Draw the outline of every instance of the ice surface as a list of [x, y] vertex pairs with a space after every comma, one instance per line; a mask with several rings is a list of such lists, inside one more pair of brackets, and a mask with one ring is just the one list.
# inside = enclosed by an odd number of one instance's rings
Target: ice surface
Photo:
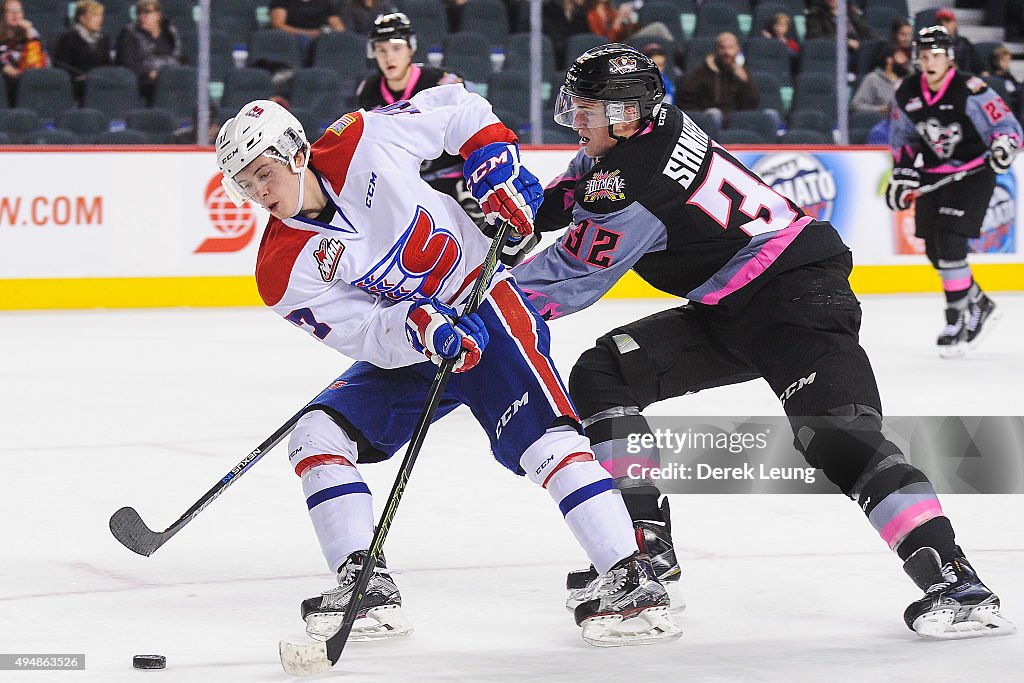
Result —
[[[288, 681], [277, 660], [277, 640], [304, 638], [298, 603], [331, 583], [309, 523], [300, 487], [281, 445], [150, 559], [120, 547], [107, 530], [107, 517], [122, 505], [134, 505], [151, 526], [162, 530], [238, 461], [347, 366], [347, 361], [262, 309], [0, 313], [0, 458], [0, 652], [86, 654], [86, 672], [0, 672], [0, 681], [137, 681], [151, 675], [166, 681]], [[852, 502], [837, 496], [674, 496], [672, 500], [688, 608], [679, 618], [685, 637], [671, 645], [602, 650], [586, 646], [562, 602], [565, 571], [586, 564], [547, 494], [492, 462], [482, 431], [462, 409], [432, 427], [386, 546], [417, 633], [404, 642], [350, 644], [336, 669], [318, 679], [405, 681], [855, 681], [1020, 680], [1024, 651], [1020, 636], [948, 643], [920, 642], [902, 623], [902, 610], [918, 593]], [[938, 296], [866, 297], [863, 339], [876, 371], [888, 415], [1022, 414], [1024, 295], [998, 295], [1006, 317], [977, 354], [958, 361], [940, 361], [932, 343], [943, 321]], [[942, 501], [982, 578], [1000, 593], [1007, 616], [1024, 626], [1024, 496], [946, 496]], [[666, 301], [603, 301], [589, 311], [552, 324], [556, 360], [565, 374], [577, 356], [607, 329], [671, 304]], [[652, 407], [650, 414], [775, 415], [782, 411], [766, 384], [755, 382], [681, 398]], [[361, 468], [380, 504], [390, 488], [397, 461]], [[159, 674], [132, 670], [132, 654], [164, 653], [169, 667]]]

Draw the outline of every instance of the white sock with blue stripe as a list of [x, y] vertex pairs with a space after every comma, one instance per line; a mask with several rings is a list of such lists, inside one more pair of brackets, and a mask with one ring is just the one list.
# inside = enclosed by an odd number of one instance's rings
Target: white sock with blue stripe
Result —
[[559, 506], [568, 526], [599, 573], [605, 573], [618, 561], [638, 551], [635, 533], [631, 519], [612, 478], [594, 457], [588, 440], [571, 428], [559, 427], [548, 431], [526, 450], [520, 461], [529, 478], [546, 489]]
[[289, 441], [289, 458], [296, 473], [300, 476], [308, 510], [317, 537], [329, 568], [335, 573], [353, 551], [368, 549], [372, 538], [374, 525], [371, 493], [354, 464], [357, 450], [356, 445], [340, 427], [323, 412], [315, 411], [301, 417]]

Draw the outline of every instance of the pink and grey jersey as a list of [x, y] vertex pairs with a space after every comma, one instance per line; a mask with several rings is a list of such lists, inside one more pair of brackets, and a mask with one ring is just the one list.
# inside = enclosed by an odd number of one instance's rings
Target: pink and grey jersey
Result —
[[496, 119], [487, 101], [457, 85], [447, 85], [423, 91], [411, 98], [374, 112], [359, 111], [340, 117], [312, 147], [309, 173], [314, 173], [329, 203], [317, 218], [270, 219], [257, 256], [256, 279], [261, 297], [268, 306], [327, 345], [355, 359], [364, 360], [384, 369], [424, 362], [423, 356], [409, 345], [404, 334], [406, 315], [413, 301], [432, 297], [453, 306], [466, 299], [490, 244], [454, 199], [433, 190], [418, 176], [419, 164], [444, 152], [465, 156], [491, 142], [515, 142], [515, 135]]
[[933, 92], [928, 86], [923, 74], [911, 76], [903, 80], [896, 92], [890, 131], [890, 146], [896, 166], [913, 167], [919, 153], [923, 158], [922, 172], [941, 175], [970, 169], [985, 163], [991, 141], [997, 136], [1009, 135], [1019, 144], [1022, 138], [1021, 125], [1001, 97], [980, 78], [950, 68], [937, 91]]
[[653, 122], [595, 163], [580, 151], [565, 172], [549, 185], [535, 224], [540, 231], [556, 230], [572, 224], [561, 240], [514, 270], [518, 282], [544, 317], [553, 318], [583, 309], [596, 301], [630, 268], [659, 290], [708, 305], [739, 305], [776, 273], [848, 251], [832, 225], [812, 220], [799, 206], [769, 187], [679, 110], [666, 104]]

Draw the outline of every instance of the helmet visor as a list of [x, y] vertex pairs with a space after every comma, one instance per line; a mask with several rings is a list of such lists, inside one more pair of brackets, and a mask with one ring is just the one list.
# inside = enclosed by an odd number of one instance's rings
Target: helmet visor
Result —
[[272, 180], [280, 165], [279, 163], [266, 163], [266, 160], [281, 161], [280, 156], [271, 150], [267, 150], [233, 177], [223, 176], [221, 184], [230, 200], [239, 207], [252, 200], [260, 194]]
[[611, 101], [589, 99], [570, 94], [562, 87], [559, 91], [554, 108], [554, 120], [557, 124], [575, 129], [599, 128], [618, 123], [627, 123], [640, 120], [640, 104], [637, 100]]

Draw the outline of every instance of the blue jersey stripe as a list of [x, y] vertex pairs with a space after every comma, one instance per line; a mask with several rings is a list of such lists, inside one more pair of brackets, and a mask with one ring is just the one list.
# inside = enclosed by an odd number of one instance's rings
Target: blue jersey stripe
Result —
[[307, 506], [309, 510], [317, 505], [328, 500], [349, 494], [358, 493], [370, 494], [371, 493], [367, 485], [363, 482], [359, 481], [331, 487], [320, 491], [307, 498]]
[[563, 516], [567, 515], [570, 511], [587, 500], [604, 492], [615, 488], [613, 478], [607, 477], [576, 490], [561, 500], [559, 507]]

